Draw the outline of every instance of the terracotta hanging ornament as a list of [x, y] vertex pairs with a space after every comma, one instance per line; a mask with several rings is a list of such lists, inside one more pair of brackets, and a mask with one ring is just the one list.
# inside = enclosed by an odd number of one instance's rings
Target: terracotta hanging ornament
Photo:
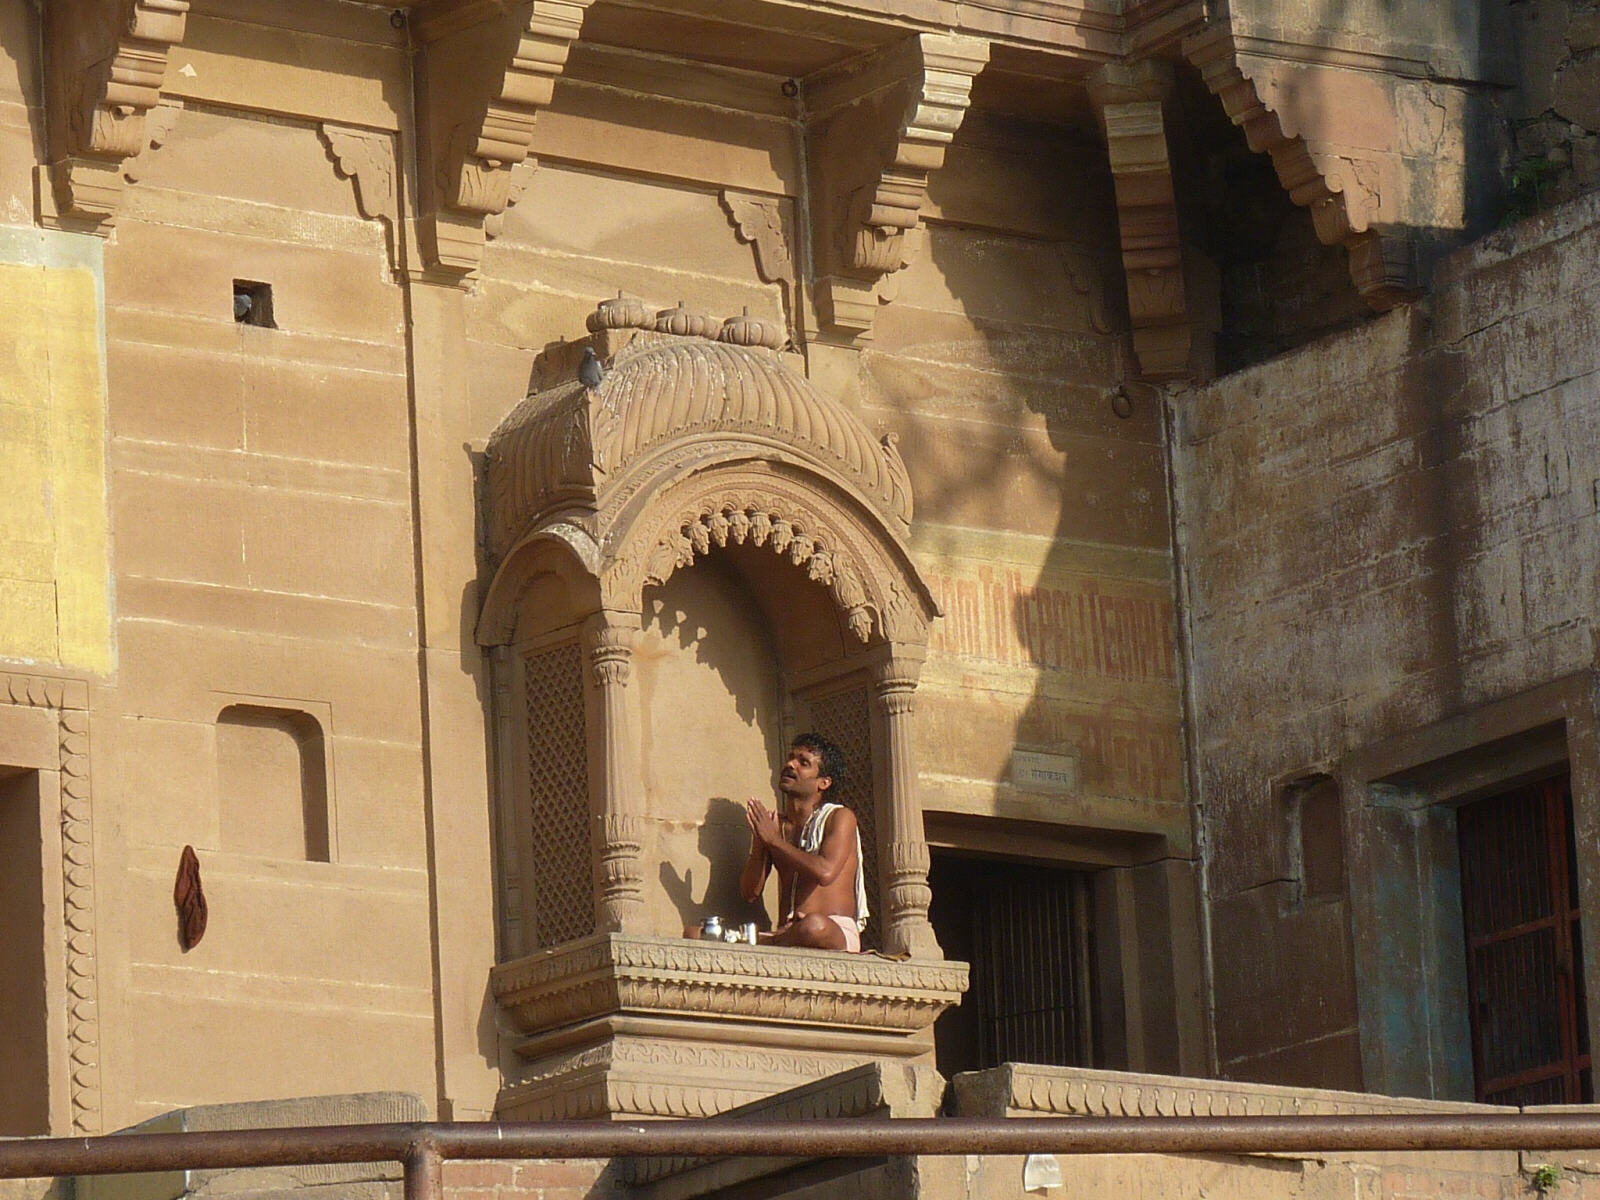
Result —
[[787, 339], [786, 331], [780, 323], [751, 316], [746, 305], [741, 315], [728, 318], [723, 324], [719, 337], [722, 342], [748, 347], [762, 347], [775, 350], [781, 348]]
[[186, 845], [182, 851], [174, 888], [174, 900], [178, 918], [178, 934], [181, 947], [186, 952], [198, 944], [204, 935], [207, 925], [208, 909], [201, 882], [198, 858], [192, 846]]

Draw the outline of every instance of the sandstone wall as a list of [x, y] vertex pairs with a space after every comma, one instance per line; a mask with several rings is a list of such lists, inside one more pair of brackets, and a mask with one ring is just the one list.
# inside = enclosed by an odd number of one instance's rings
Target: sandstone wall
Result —
[[[1180, 770], [1178, 702], [1158, 412], [1145, 401], [1116, 416], [1109, 391], [1126, 371], [1116, 223], [1105, 159], [1080, 95], [971, 115], [936, 181], [913, 262], [886, 290], [875, 339], [858, 345], [824, 330], [811, 295], [803, 127], [772, 63], [683, 73], [646, 56], [581, 44], [545, 111], [507, 213], [491, 221], [481, 275], [460, 285], [424, 270], [415, 210], [417, 110], [406, 20], [383, 6], [297, 3], [191, 6], [141, 149], [115, 167], [116, 217], [96, 232], [60, 211], [50, 185], [39, 13], [25, 4], [0, 7], [0, 448], [14, 484], [0, 584], [3, 766], [37, 774], [43, 946], [49, 1125], [58, 1131], [111, 1129], [189, 1103], [394, 1087], [430, 1096], [443, 1116], [492, 1112], [502, 1049], [485, 988], [498, 949], [485, 662], [474, 640], [479, 580], [476, 477], [484, 439], [527, 390], [536, 352], [579, 335], [595, 300], [617, 293], [788, 322], [813, 382], [901, 441], [919, 499], [914, 551], [949, 613], [926, 673], [921, 729], [934, 842], [1090, 866], [1177, 860], [1173, 903], [1184, 910], [1193, 847]], [[177, 941], [172, 882], [185, 844], [197, 850], [211, 918], [204, 940], [187, 951]], [[748, 732], [716, 794], [763, 782], [765, 732]], [[662, 839], [695, 870], [690, 900], [710, 875], [696, 820], [680, 820]], [[820, 20], [813, 66], [838, 53]]]
[[[1386, 955], [1426, 924], [1428, 913], [1382, 897], [1410, 825], [1380, 814], [1371, 787], [1384, 772], [1457, 754], [1549, 721], [1565, 721], [1579, 846], [1592, 845], [1592, 671], [1594, 655], [1600, 353], [1594, 315], [1600, 294], [1600, 202], [1592, 195], [1463, 250], [1447, 261], [1431, 300], [1177, 398], [1171, 407], [1174, 497], [1192, 673], [1198, 802], [1204, 815], [1218, 1065], [1226, 1077], [1459, 1097], [1452, 1082], [1425, 1069], [1427, 981], [1386, 976]], [[1331, 778], [1339, 814], [1317, 853], [1336, 864], [1335, 880], [1311, 886], [1286, 784]], [[1594, 919], [1595, 864], [1579, 855], [1584, 920]]]
[[[1114, 214], [1097, 147], [1029, 122], [974, 113], [964, 125], [932, 192], [927, 235], [863, 347], [820, 340], [805, 281], [765, 280], [758, 252], [803, 262], [803, 232], [796, 229], [799, 130], [774, 116], [747, 119], [763, 155], [748, 158], [642, 125], [576, 146], [566, 121], [591, 120], [577, 85], [540, 120], [535, 147], [542, 161], [487, 252], [484, 281], [465, 305], [475, 434], [484, 438], [526, 389], [530, 355], [558, 336], [576, 337], [595, 300], [623, 289], [659, 304], [791, 320], [814, 384], [852, 405], [875, 431], [898, 433], [917, 499], [916, 550], [946, 609], [923, 685], [924, 804], [933, 811], [1113, 826], [1168, 837], [1186, 854], [1188, 823], [1181, 796], [1171, 609], [1157, 414], [1147, 403], [1124, 421], [1112, 412], [1108, 395], [1121, 375]], [[1061, 796], [1034, 793], [1011, 780], [1011, 747], [1057, 753], [1078, 781]], [[730, 220], [730, 205], [755, 192], [774, 192], [782, 230], [763, 247], [744, 244]], [[622, 96], [605, 115], [619, 121], [648, 98]], [[1083, 859], [1083, 848], [1062, 847], [1059, 857]]]
[[[32, 227], [41, 122], [37, 27], [27, 6], [7, 5], [3, 19], [4, 260], [60, 304], [6, 304], [7, 353], [0, 388], [9, 413], [44, 412], [56, 432], [38, 454], [9, 420], [2, 441], [21, 493], [55, 514], [56, 635], [49, 639], [15, 618], [39, 607], [8, 579], [3, 654], [12, 663], [5, 714], [59, 716], [59, 753], [47, 772], [46, 867], [46, 944], [53, 1129], [120, 1126], [185, 1103], [390, 1087], [433, 1093], [433, 986], [424, 816], [404, 295], [392, 273], [385, 226], [362, 216], [352, 184], [338, 173], [318, 118], [354, 117], [395, 128], [394, 95], [380, 99], [382, 73], [404, 63], [385, 13], [344, 28], [344, 41], [309, 35], [246, 71], [232, 57], [247, 24], [195, 13], [170, 104], [151, 119], [155, 142], [126, 173], [137, 177], [110, 237]], [[204, 941], [186, 953], [177, 940], [172, 894], [180, 849], [196, 847], [211, 918]], [[272, 285], [274, 328], [235, 321], [235, 281]], [[98, 597], [108, 618], [97, 633], [61, 597]], [[343, 46], [350, 51], [337, 85], [307, 88]], [[83, 696], [45, 681], [63, 674], [89, 683]], [[24, 368], [37, 358], [47, 364], [45, 391]], [[87, 336], [89, 349], [37, 341]], [[37, 536], [33, 512], [7, 508]], [[81, 444], [81, 468], [61, 456]]]

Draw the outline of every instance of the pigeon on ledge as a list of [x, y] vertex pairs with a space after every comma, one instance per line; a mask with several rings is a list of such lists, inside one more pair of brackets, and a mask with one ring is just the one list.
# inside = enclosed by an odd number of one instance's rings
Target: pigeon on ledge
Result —
[[592, 347], [585, 347], [582, 361], [578, 367], [577, 374], [578, 380], [586, 389], [594, 390], [599, 387], [604, 377], [604, 370]]

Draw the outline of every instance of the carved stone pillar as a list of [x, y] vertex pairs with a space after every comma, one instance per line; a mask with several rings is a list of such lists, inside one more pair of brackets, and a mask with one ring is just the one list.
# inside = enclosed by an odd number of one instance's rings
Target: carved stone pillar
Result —
[[918, 774], [913, 729], [915, 692], [922, 663], [921, 648], [897, 647], [894, 656], [883, 660], [873, 670], [873, 703], [883, 777], [880, 841], [880, 868], [885, 880], [884, 949], [889, 953], [906, 954], [919, 959], [940, 959], [944, 957], [928, 919], [931, 891], [928, 882], [930, 858], [917, 791]]
[[599, 858], [596, 918], [598, 931], [632, 933], [642, 931], [644, 912], [642, 896], [643, 805], [637, 782], [638, 761], [633, 746], [625, 692], [630, 679], [632, 650], [639, 631], [639, 614], [602, 610], [584, 622], [584, 642], [598, 698], [600, 714], [595, 794], [598, 799], [596, 838]]

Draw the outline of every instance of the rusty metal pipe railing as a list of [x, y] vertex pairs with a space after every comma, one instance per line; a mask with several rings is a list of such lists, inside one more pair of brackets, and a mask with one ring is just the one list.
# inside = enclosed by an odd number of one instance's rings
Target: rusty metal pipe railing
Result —
[[1548, 1113], [1206, 1117], [939, 1119], [758, 1121], [700, 1120], [639, 1123], [582, 1122], [381, 1124], [0, 1141], [0, 1178], [14, 1178], [396, 1161], [404, 1167], [406, 1200], [440, 1200], [445, 1160], [596, 1159], [626, 1156], [713, 1157], [746, 1156], [807, 1158], [903, 1155], [1307, 1152], [1600, 1149], [1599, 1111]]

